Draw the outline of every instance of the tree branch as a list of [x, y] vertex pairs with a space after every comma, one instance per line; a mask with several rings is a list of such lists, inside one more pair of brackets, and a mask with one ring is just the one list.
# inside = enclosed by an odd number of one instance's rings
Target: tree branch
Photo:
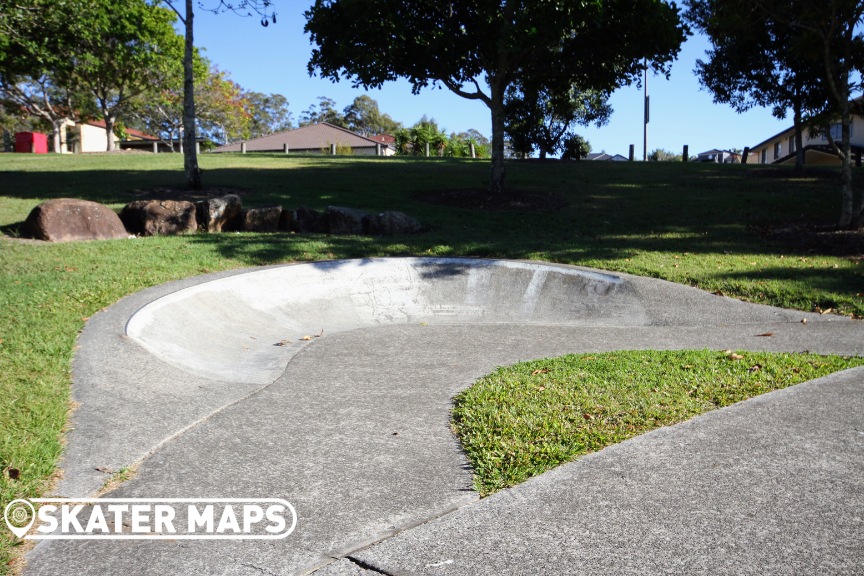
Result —
[[182, 24], [186, 25], [186, 20], [184, 16], [178, 10], [174, 5], [172, 0], [160, 0], [163, 2], [177, 15]]
[[447, 88], [459, 96], [471, 100], [479, 100], [483, 102], [488, 106], [491, 107], [491, 98], [483, 92], [478, 82], [472, 78], [471, 81], [477, 90], [474, 92], [465, 92], [460, 85], [458, 85], [450, 79], [443, 79], [441, 80]]

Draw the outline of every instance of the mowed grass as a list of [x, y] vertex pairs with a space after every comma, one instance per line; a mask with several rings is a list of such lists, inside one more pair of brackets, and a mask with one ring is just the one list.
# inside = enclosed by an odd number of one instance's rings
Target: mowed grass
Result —
[[810, 354], [779, 354], [739, 351], [737, 357], [723, 352], [704, 350], [700, 351], [629, 351], [572, 355], [523, 363], [498, 369], [457, 396], [453, 413], [453, 427], [473, 465], [475, 489], [484, 496], [515, 485], [566, 462], [657, 428], [681, 422], [708, 411], [848, 368], [864, 365], [864, 358], [827, 357]]
[[[201, 158], [206, 185], [242, 188], [246, 206], [280, 204], [287, 207], [342, 205], [370, 210], [400, 209], [420, 219], [429, 230], [416, 236], [383, 238], [279, 234], [219, 234], [66, 244], [52, 244], [0, 239], [0, 508], [14, 498], [40, 496], [51, 484], [69, 408], [70, 366], [77, 334], [90, 316], [128, 294], [165, 281], [228, 268], [304, 260], [405, 255], [470, 256], [536, 259], [577, 264], [667, 279], [758, 302], [805, 310], [832, 308], [844, 314], [864, 315], [864, 269], [860, 255], [834, 256], [812, 251], [797, 251], [767, 242], [753, 231], [776, 223], [831, 223], [838, 215], [839, 189], [833, 171], [799, 178], [784, 170], [692, 164], [508, 163], [508, 183], [513, 189], [558, 194], [569, 203], [564, 209], [544, 213], [492, 212], [427, 205], [414, 195], [426, 191], [477, 188], [487, 184], [489, 164], [481, 161], [291, 157], [276, 155], [205, 155]], [[141, 190], [182, 185], [180, 155], [31, 156], [0, 154], [0, 228], [12, 236], [31, 209], [46, 198], [77, 197], [103, 202], [117, 209], [129, 201], [147, 197]], [[0, 567], [15, 555], [7, 532], [0, 530]]]

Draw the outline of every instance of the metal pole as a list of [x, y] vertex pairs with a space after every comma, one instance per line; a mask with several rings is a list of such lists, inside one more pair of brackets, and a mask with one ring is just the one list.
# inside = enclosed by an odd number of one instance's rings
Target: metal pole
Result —
[[648, 125], [650, 118], [650, 102], [648, 92], [648, 74], [647, 61], [645, 64], [644, 91], [644, 114], [643, 137], [643, 161], [647, 161], [648, 151], [647, 153], [648, 141]]

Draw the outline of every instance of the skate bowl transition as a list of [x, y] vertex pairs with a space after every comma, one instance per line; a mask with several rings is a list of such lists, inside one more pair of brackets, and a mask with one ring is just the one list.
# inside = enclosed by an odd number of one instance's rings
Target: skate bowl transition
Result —
[[420, 324], [642, 325], [647, 319], [636, 294], [618, 276], [576, 268], [512, 261], [407, 258], [336, 261], [271, 268], [192, 286], [156, 300], [136, 313], [125, 328], [128, 335], [159, 358], [179, 368], [211, 378], [233, 381], [240, 378], [259, 383], [270, 382], [284, 371], [297, 337], [343, 332], [368, 327], [396, 324]]
[[[702, 519], [726, 539], [739, 534], [737, 522], [750, 522], [752, 506], [743, 496], [800, 476], [800, 465], [823, 453], [819, 439], [798, 442], [814, 449], [795, 461], [765, 461], [788, 454], [788, 439], [825, 430], [823, 413], [861, 414], [860, 371], [839, 376], [832, 387], [801, 387], [773, 398], [804, 398], [790, 407], [813, 417], [774, 410], [776, 405], [760, 400], [699, 420], [719, 427], [703, 434], [686, 424], [561, 467], [512, 490], [480, 501], [472, 486], [472, 471], [450, 427], [452, 397], [498, 366], [569, 353], [640, 349], [706, 348], [864, 354], [864, 322], [747, 303], [661, 280], [540, 262], [454, 258], [376, 258], [295, 264], [224, 272], [164, 284], [132, 294], [91, 318], [80, 335], [73, 365], [73, 412], [56, 494], [71, 498], [100, 495], [116, 470], [135, 468], [135, 476], [111, 491], [112, 498], [279, 497], [297, 508], [298, 527], [285, 541], [181, 544], [45, 541], [28, 553], [28, 574], [318, 574], [325, 576], [394, 573], [498, 575], [521, 563], [547, 573], [571, 573], [575, 561], [559, 551], [582, 552], [608, 574], [604, 558], [613, 551], [644, 573], [645, 539], [631, 528], [637, 513], [654, 527], [659, 500], [673, 502], [661, 533], [666, 544], [691, 540], [692, 534], [705, 532], [708, 544], [691, 555], [701, 561], [717, 546], [713, 533], [680, 521], [684, 518]], [[775, 526], [784, 539], [770, 550], [800, 550], [806, 562], [812, 549], [799, 544], [815, 524], [832, 534], [836, 523], [824, 510], [849, 509], [836, 485], [816, 473], [811, 484], [790, 488], [789, 502], [814, 493], [804, 515], [783, 516], [784, 507], [764, 507], [758, 524]], [[678, 510], [702, 484], [731, 487], [703, 509]], [[632, 512], [609, 516], [604, 492], [618, 486], [633, 502]], [[599, 506], [596, 518], [622, 521], [598, 532], [584, 506]], [[608, 552], [605, 534], [633, 535], [633, 541]], [[772, 456], [761, 453], [768, 432], [782, 449]], [[650, 552], [664, 562], [678, 563], [679, 551], [656, 552]], [[709, 557], [719, 572], [729, 560], [723, 550]], [[746, 530], [733, 546], [756, 551]], [[533, 518], [501, 532], [502, 519]], [[693, 438], [721, 444], [680, 448]], [[654, 453], [663, 476], [647, 470]], [[594, 544], [570, 539], [597, 532]], [[825, 549], [825, 558], [843, 557], [842, 549]], [[631, 448], [641, 461], [619, 460]], [[520, 490], [539, 490], [543, 493], [522, 499]], [[682, 463], [670, 468], [670, 450]], [[657, 486], [633, 484], [655, 478]], [[479, 547], [465, 557], [458, 550]], [[596, 497], [580, 497], [596, 487]], [[745, 557], [742, 566], [761, 562]]]
[[[267, 383], [278, 377], [303, 341], [299, 339], [383, 325], [406, 324], [450, 325], [497, 324], [561, 326], [653, 326], [779, 320], [778, 315], [799, 319], [801, 314], [739, 303], [673, 284], [635, 277], [623, 278], [611, 274], [569, 266], [517, 261], [434, 258], [408, 258], [337, 261], [292, 265], [253, 271], [184, 288], [146, 305], [130, 318], [125, 333], [155, 356], [184, 371], [219, 380]], [[687, 307], [695, 300], [702, 301], [699, 308]]]

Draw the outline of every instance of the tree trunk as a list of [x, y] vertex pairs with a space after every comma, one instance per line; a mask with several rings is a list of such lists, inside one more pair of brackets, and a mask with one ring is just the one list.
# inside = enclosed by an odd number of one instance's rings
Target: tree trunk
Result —
[[842, 203], [841, 219], [838, 225], [841, 228], [847, 228], [851, 226], [855, 216], [854, 205], [854, 199], [852, 187], [851, 150], [850, 128], [851, 122], [850, 107], [848, 101], [841, 108], [841, 128], [842, 134], [840, 150], [841, 154]]
[[64, 126], [65, 121], [56, 120], [56, 119], [52, 121], [52, 127], [53, 147], [54, 153], [59, 154], [62, 152], [61, 147], [62, 141], [61, 136], [61, 132]]
[[186, 0], [185, 35], [184, 71], [183, 140], [184, 168], [187, 184], [191, 190], [198, 190], [202, 189], [201, 172], [198, 163], [196, 145], [194, 87], [193, 66], [194, 59], [193, 10], [193, 0]]
[[852, 226], [853, 229], [858, 230], [864, 227], [864, 187], [862, 189], [859, 200], [859, 206], [857, 212], [857, 216], [853, 219]]
[[106, 149], [108, 152], [112, 152], [115, 150], [114, 139], [114, 135], [115, 117], [110, 114], [105, 114], [104, 119], [106, 127], [106, 131], [107, 145]]
[[803, 135], [802, 114], [800, 98], [796, 91], [795, 100], [793, 105], [794, 111], [794, 131], [795, 153], [795, 164], [796, 170], [800, 171], [803, 170], [804, 164]]
[[504, 114], [504, 94], [507, 87], [499, 78], [490, 78], [491, 105], [490, 103], [492, 127], [491, 158], [492, 170], [489, 190], [491, 195], [500, 195], [504, 193], [505, 187], [504, 144], [504, 133], [505, 129]]

